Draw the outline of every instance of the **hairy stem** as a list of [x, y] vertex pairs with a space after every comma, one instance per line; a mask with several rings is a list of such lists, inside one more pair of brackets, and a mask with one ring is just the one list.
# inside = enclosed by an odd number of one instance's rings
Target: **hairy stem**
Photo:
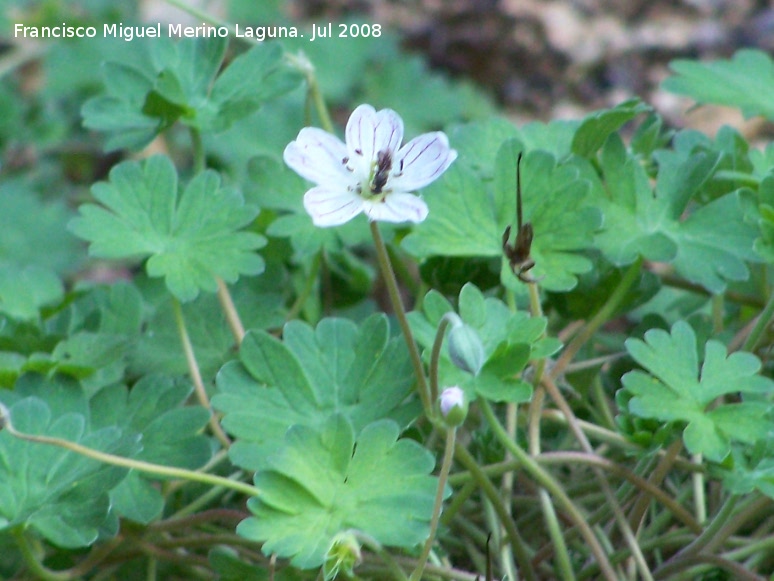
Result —
[[199, 368], [185, 322], [181, 304], [175, 297], [172, 297], [173, 309], [175, 314], [176, 324], [185, 355], [186, 361], [197, 398], [201, 406], [210, 413], [209, 423], [214, 435], [221, 443], [225, 447], [229, 447], [231, 443], [228, 437], [223, 430], [210, 404]]
[[615, 312], [640, 273], [643, 258], [638, 258], [626, 271], [618, 285], [605, 303], [595, 315], [578, 333], [557, 360], [550, 372], [552, 378], [556, 378], [562, 373], [578, 352], [594, 334]]
[[217, 281], [218, 287], [218, 298], [225, 315], [228, 324], [237, 345], [241, 345], [243, 339], [245, 334], [245, 330], [240, 318], [232, 297], [228, 288], [224, 281], [218, 277]]
[[537, 581], [538, 578], [532, 566], [525, 542], [518, 531], [499, 494], [495, 487], [479, 466], [476, 461], [463, 445], [457, 442], [455, 446], [455, 457], [470, 473], [492, 505], [500, 520], [502, 526], [504, 527], [520, 569], [522, 575], [526, 581]]
[[28, 434], [17, 431], [6, 413], [4, 417], [5, 422], [4, 429], [13, 436], [31, 442], [56, 446], [107, 464], [136, 470], [146, 473], [155, 475], [182, 479], [222, 487], [240, 492], [249, 496], [256, 496], [260, 493], [255, 487], [241, 482], [206, 473], [160, 465], [144, 461], [127, 458], [99, 451], [68, 440], [48, 436]]
[[426, 413], [430, 417], [432, 413], [432, 403], [430, 399], [429, 390], [420, 354], [409, 325], [394, 273], [392, 269], [386, 247], [376, 222], [372, 221], [369, 223], [376, 250], [377, 258], [395, 314], [403, 334], [415, 372], [418, 392]]
[[610, 563], [605, 552], [588, 523], [578, 509], [572, 502], [559, 483], [509, 437], [495, 415], [488, 402], [480, 398], [479, 404], [484, 416], [498, 439], [513, 455], [527, 473], [551, 494], [579, 530], [598, 562], [605, 578], [611, 581], [617, 580], [617, 576]]
[[456, 428], [447, 428], [446, 437], [445, 449], [438, 481], [438, 486], [430, 526], [430, 532], [425, 544], [417, 566], [411, 575], [409, 581], [419, 581], [422, 577], [426, 563], [432, 549], [441, 513], [444, 493], [450, 470], [454, 453], [456, 434]]

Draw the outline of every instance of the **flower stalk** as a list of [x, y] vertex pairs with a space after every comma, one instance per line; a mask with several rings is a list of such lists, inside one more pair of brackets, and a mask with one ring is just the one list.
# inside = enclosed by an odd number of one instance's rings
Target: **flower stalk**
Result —
[[370, 222], [370, 227], [376, 251], [377, 258], [388, 292], [394, 312], [405, 340], [416, 376], [418, 393], [424, 409], [429, 417], [432, 413], [432, 407], [428, 385], [421, 357], [407, 318], [394, 273], [391, 266], [384, 242], [376, 222]]

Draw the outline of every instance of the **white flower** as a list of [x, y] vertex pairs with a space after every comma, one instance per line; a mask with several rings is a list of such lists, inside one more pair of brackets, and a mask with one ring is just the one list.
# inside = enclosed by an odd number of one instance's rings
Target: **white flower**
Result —
[[427, 185], [439, 177], [456, 158], [457, 152], [449, 147], [448, 139], [443, 132], [422, 134], [400, 148], [403, 137], [403, 121], [394, 110], [386, 109], [377, 112], [369, 105], [359, 105], [351, 115], [346, 126], [346, 145], [334, 136], [320, 129], [308, 127], [301, 130], [296, 140], [289, 143], [284, 152], [284, 159], [287, 165], [304, 178], [318, 184], [304, 194], [304, 205], [315, 225], [325, 227], [343, 224], [362, 212], [372, 221], [402, 222], [407, 221], [417, 223], [426, 219], [428, 208], [422, 199], [410, 193]]

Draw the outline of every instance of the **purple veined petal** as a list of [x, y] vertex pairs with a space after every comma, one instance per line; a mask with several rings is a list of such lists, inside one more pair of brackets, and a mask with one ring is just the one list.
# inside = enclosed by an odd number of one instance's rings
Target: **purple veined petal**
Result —
[[403, 191], [414, 191], [427, 185], [439, 177], [457, 157], [457, 152], [449, 147], [448, 139], [443, 132], [435, 132], [421, 135], [412, 140], [400, 149], [393, 163], [393, 174], [390, 180], [390, 187]]
[[384, 109], [376, 112], [376, 121], [374, 141], [374, 160], [378, 155], [378, 151], [388, 151], [394, 157], [400, 146], [403, 139], [404, 127], [402, 119], [396, 112], [390, 109]]
[[363, 201], [356, 193], [341, 189], [333, 189], [323, 186], [319, 186], [308, 190], [304, 196], [304, 207], [316, 226], [326, 227], [339, 225], [347, 222], [363, 211]]
[[296, 140], [291, 142], [286, 146], [283, 156], [285, 163], [298, 174], [308, 180], [321, 185], [335, 185], [345, 187], [358, 181], [346, 167], [347, 148], [337, 137], [318, 128], [307, 127], [300, 131]]
[[419, 197], [411, 194], [399, 192], [394, 192], [389, 194], [381, 201], [367, 201], [363, 202], [363, 210], [371, 221], [381, 221], [397, 223], [404, 222], [411, 222], [418, 223], [424, 221], [428, 214], [428, 208], [425, 202]]
[[374, 138], [376, 131], [376, 111], [372, 106], [364, 104], [357, 107], [350, 116], [345, 131], [346, 144], [351, 166], [356, 168], [357, 173], [368, 175], [372, 164], [376, 157]]
[[346, 139], [349, 156], [356, 165], [362, 164], [363, 172], [370, 172], [371, 164], [376, 160], [379, 151], [388, 151], [393, 155], [400, 145], [403, 137], [403, 121], [395, 111], [388, 109], [381, 110], [377, 112], [369, 105], [360, 105], [353, 112], [349, 119], [346, 129]]

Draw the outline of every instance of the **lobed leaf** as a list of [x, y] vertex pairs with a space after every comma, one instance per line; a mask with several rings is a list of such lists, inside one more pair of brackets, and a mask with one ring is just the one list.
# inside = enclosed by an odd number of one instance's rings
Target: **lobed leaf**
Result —
[[[18, 439], [3, 430], [0, 434], [0, 530], [22, 525], [30, 528], [54, 544], [69, 548], [88, 546], [95, 542], [103, 525], [108, 519], [110, 507], [109, 491], [125, 477], [127, 470], [105, 464], [57, 447]], [[14, 392], [0, 391], [0, 399], [9, 410], [14, 427], [24, 433], [47, 435], [72, 441], [100, 451], [126, 456], [138, 449], [136, 438], [122, 434], [121, 430], [113, 426], [96, 429], [89, 426], [88, 405], [81, 388], [69, 383], [48, 383], [27, 377], [26, 383], [19, 384]]]
[[595, 244], [611, 262], [618, 266], [629, 264], [640, 255], [650, 260], [672, 263], [678, 274], [716, 294], [724, 291], [729, 281], [745, 280], [749, 274], [745, 261], [760, 261], [752, 246], [757, 232], [748, 224], [744, 192], [738, 191], [725, 194], [699, 207], [690, 206], [690, 201], [716, 171], [720, 158], [719, 153], [707, 151], [690, 154], [661, 151], [655, 154], [659, 167], [658, 179], [654, 190], [644, 169], [638, 160], [627, 152], [620, 137], [614, 134], [607, 141], [601, 154], [605, 182], [598, 199], [605, 218], [603, 230], [597, 235]]
[[261, 492], [260, 496], [249, 500], [248, 507], [254, 515], [238, 524], [237, 532], [244, 537], [263, 543], [262, 552], [291, 559], [293, 565], [303, 568], [315, 568], [322, 564], [333, 537], [338, 533], [355, 528], [387, 546], [412, 547], [427, 538], [437, 484], [436, 479], [429, 474], [435, 464], [432, 455], [414, 440], [398, 439], [400, 428], [391, 420], [382, 420], [366, 425], [357, 438], [350, 422], [343, 415], [335, 414], [317, 428], [299, 425], [290, 428], [275, 453], [270, 456], [266, 467], [255, 474], [255, 485]]
[[[473, 284], [466, 284], [459, 294], [459, 315], [464, 322], [476, 331], [483, 344], [485, 359], [481, 372], [474, 376], [454, 366], [449, 355], [447, 340], [442, 346], [439, 370], [439, 381], [442, 386], [459, 386], [472, 398], [476, 395], [496, 401], [525, 402], [531, 398], [532, 387], [519, 377], [529, 360], [549, 356], [560, 348], [559, 341], [543, 337], [547, 322], [545, 318], [532, 318], [523, 312], [514, 312], [498, 299], [486, 297]], [[453, 306], [436, 291], [430, 291], [423, 300], [423, 313], [415, 312], [409, 313], [409, 321], [418, 343], [424, 347], [426, 359], [434, 342], [437, 327], [446, 313], [454, 312]]]
[[226, 364], [217, 375], [218, 392], [212, 399], [213, 406], [224, 413], [223, 427], [238, 439], [229, 451], [233, 461], [242, 467], [254, 469], [264, 466], [265, 460], [291, 425], [320, 426], [334, 413], [343, 414], [358, 431], [372, 421], [386, 417], [395, 418], [404, 426], [414, 417], [417, 411], [415, 403], [404, 404], [413, 383], [413, 373], [405, 347], [400, 338], [389, 339], [387, 320], [384, 316], [372, 316], [359, 326], [342, 319], [325, 319], [314, 329], [299, 321], [289, 322], [284, 329], [282, 342], [263, 331], [249, 331], [245, 337], [240, 350], [240, 361]]
[[773, 426], [767, 416], [770, 405], [751, 401], [710, 405], [723, 395], [773, 393], [774, 381], [757, 374], [760, 369], [760, 361], [750, 353], [738, 352], [728, 355], [725, 346], [715, 341], [708, 341], [705, 346], [705, 357], [700, 371], [695, 333], [687, 323], [680, 321], [672, 327], [671, 333], [658, 329], [652, 329], [645, 334], [645, 341], [630, 339], [626, 341], [627, 349], [634, 359], [649, 372], [631, 371], [623, 377], [623, 385], [633, 396], [628, 403], [629, 411], [636, 416], [670, 422], [687, 422], [683, 435], [686, 447], [692, 454], [704, 454], [707, 459], [719, 462], [729, 453], [732, 442], [753, 443], [769, 434]]
[[93, 256], [116, 259], [148, 258], [146, 269], [151, 277], [163, 277], [170, 292], [182, 301], [193, 300], [202, 289], [213, 293], [217, 288], [216, 278], [234, 283], [240, 274], [259, 274], [264, 268], [263, 260], [253, 251], [264, 245], [265, 240], [257, 234], [239, 230], [252, 222], [259, 210], [245, 205], [238, 192], [221, 187], [219, 175], [210, 170], [196, 176], [179, 194], [176, 170], [168, 157], [155, 156], [142, 163], [130, 161], [116, 166], [110, 173], [110, 181], [96, 184], [92, 189], [94, 196], [103, 206], [88, 204], [81, 206], [79, 216], [70, 223], [70, 230], [91, 243], [90, 252]]
[[[406, 250], [419, 257], [438, 256], [503, 256], [502, 238], [505, 228], [511, 224], [513, 230], [511, 236], [515, 236], [516, 220], [516, 169], [517, 157], [522, 148], [520, 140], [512, 139], [501, 144], [495, 162], [493, 187], [470, 168], [457, 163], [439, 179], [424, 190], [430, 210], [428, 219], [404, 239], [403, 245]], [[531, 151], [522, 160], [522, 193], [524, 205], [524, 222], [531, 222], [534, 232], [531, 255], [536, 264], [529, 274], [541, 280], [541, 286], [549, 290], [569, 290], [577, 283], [576, 275], [591, 269], [591, 262], [579, 252], [592, 245], [594, 232], [600, 227], [602, 216], [598, 210], [588, 205], [588, 182], [579, 178], [577, 170], [571, 165], [559, 164], [552, 154], [542, 151]], [[517, 290], [522, 286], [503, 257], [501, 279], [506, 286]], [[482, 138], [488, 136], [490, 132], [483, 132]]]
[[774, 63], [769, 55], [759, 50], [744, 49], [736, 52], [732, 59], [704, 63], [691, 60], [675, 60], [670, 63], [670, 67], [676, 74], [663, 82], [663, 88], [672, 92], [689, 96], [700, 103], [708, 103], [738, 107], [746, 117], [761, 115], [774, 121], [774, 105], [768, 97], [774, 90]]

